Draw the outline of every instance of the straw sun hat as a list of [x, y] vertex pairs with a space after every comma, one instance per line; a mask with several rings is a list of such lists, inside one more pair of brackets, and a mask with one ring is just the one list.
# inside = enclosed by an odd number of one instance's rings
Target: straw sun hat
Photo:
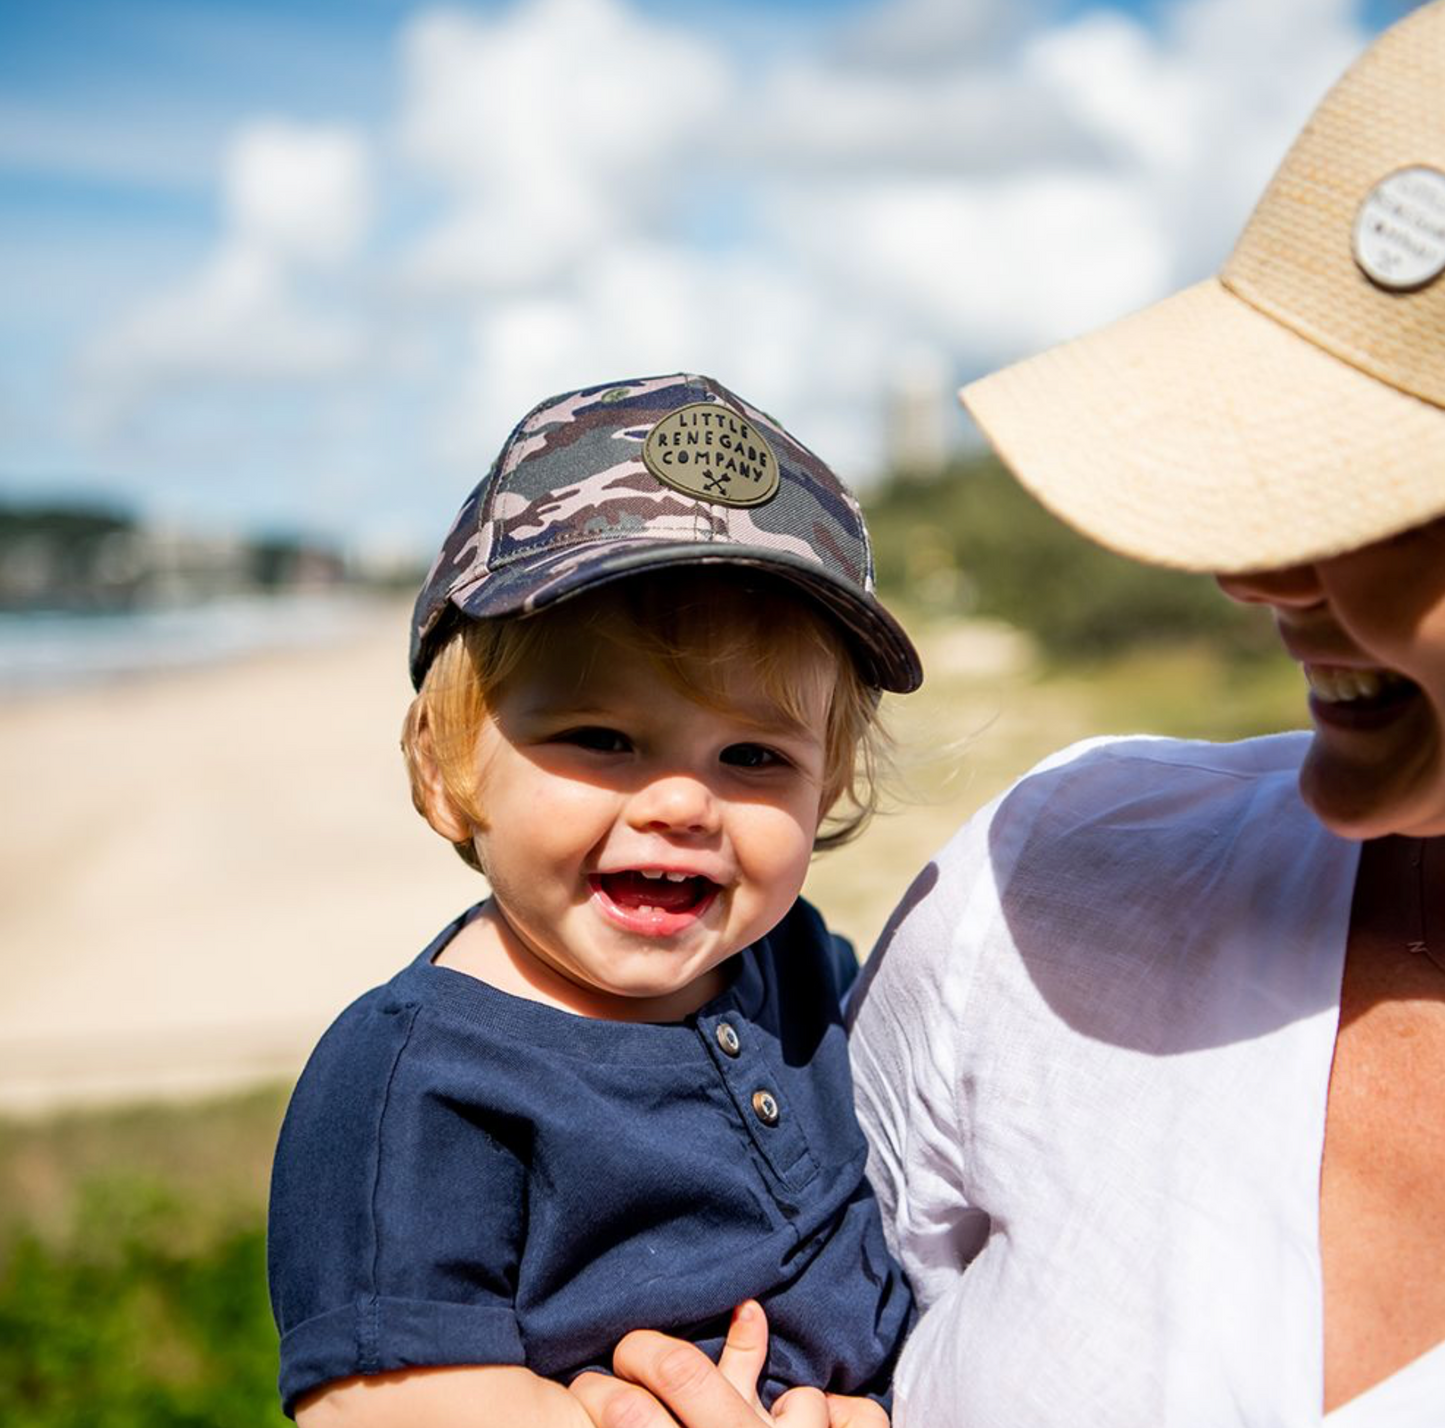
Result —
[[1221, 273], [1132, 316], [973, 383], [961, 397], [1014, 473], [1052, 510], [1101, 543], [1143, 560], [1190, 569], [1229, 572], [1278, 567], [1329, 556], [1392, 535], [1445, 513], [1445, 0], [1433, 0], [1387, 31], [1328, 94], [1286, 157]]

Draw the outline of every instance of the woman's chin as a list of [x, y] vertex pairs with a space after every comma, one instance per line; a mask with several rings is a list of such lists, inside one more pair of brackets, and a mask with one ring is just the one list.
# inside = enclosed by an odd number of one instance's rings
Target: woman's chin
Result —
[[1319, 820], [1334, 834], [1358, 841], [1394, 835], [1427, 837], [1445, 834], [1445, 770], [1438, 752], [1417, 747], [1405, 759], [1373, 759], [1335, 747], [1336, 741], [1317, 733], [1301, 768], [1299, 782], [1302, 799]]

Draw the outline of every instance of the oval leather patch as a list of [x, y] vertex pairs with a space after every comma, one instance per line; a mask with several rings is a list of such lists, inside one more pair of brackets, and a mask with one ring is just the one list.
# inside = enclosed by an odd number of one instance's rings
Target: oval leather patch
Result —
[[676, 409], [656, 423], [643, 443], [642, 458], [649, 471], [667, 486], [696, 499], [731, 506], [753, 506], [767, 501], [779, 490], [780, 474], [775, 453], [753, 424], [722, 404], [701, 401]]

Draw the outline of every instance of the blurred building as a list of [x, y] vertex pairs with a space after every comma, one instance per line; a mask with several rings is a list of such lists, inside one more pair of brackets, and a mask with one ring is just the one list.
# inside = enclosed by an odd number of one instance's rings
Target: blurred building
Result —
[[918, 345], [904, 352], [890, 374], [885, 411], [886, 462], [889, 472], [921, 477], [937, 473], [947, 460], [951, 446], [950, 433], [957, 425], [948, 365], [939, 350]]

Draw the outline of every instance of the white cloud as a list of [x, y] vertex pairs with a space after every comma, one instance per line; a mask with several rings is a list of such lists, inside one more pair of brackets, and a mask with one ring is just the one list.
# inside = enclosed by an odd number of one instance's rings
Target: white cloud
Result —
[[1092, 162], [1100, 156], [1096, 136], [1079, 124], [1053, 91], [1025, 69], [963, 65], [913, 76], [888, 69], [840, 68], [818, 59], [791, 62], [771, 75], [758, 101], [735, 131], [730, 146], [738, 159], [763, 174], [885, 173], [891, 177], [913, 173], [946, 174], [963, 181], [969, 173], [1006, 171], [1035, 162]]
[[361, 352], [355, 320], [303, 312], [292, 299], [285, 269], [275, 256], [256, 244], [235, 243], [218, 253], [201, 272], [175, 290], [158, 295], [128, 319], [95, 340], [87, 354], [90, 374], [135, 397], [173, 383], [181, 387], [216, 381], [284, 383], [336, 376], [355, 364]]
[[1173, 259], [1168, 277], [1170, 286], [1202, 277], [1222, 263], [1258, 197], [1312, 108], [1365, 44], [1348, 0], [1282, 0], [1262, 6], [1245, 0], [1184, 0], [1162, 13], [1160, 27], [1151, 31], [1123, 17], [1100, 12], [1035, 37], [1025, 51], [1026, 65], [1055, 88], [1077, 117], [1115, 151], [1117, 174], [1139, 185], [1158, 213]]
[[199, 388], [235, 386], [238, 390], [339, 380], [358, 370], [367, 356], [367, 342], [360, 317], [311, 284], [311, 269], [322, 266], [326, 282], [334, 281], [338, 264], [353, 253], [364, 233], [369, 203], [366, 150], [360, 137], [341, 129], [312, 129], [269, 121], [242, 129], [230, 146], [223, 175], [226, 227], [212, 256], [194, 273], [134, 306], [128, 314], [92, 336], [80, 356], [85, 415], [103, 443], [107, 428], [125, 426], [141, 407], [163, 409]]
[[492, 188], [498, 185], [542, 186], [569, 176], [597, 188], [651, 169], [658, 160], [673, 156], [728, 92], [730, 61], [700, 37], [644, 18], [617, 0], [530, 0], [490, 18], [440, 10], [417, 20], [404, 41], [408, 88], [402, 120], [403, 139], [414, 158], [464, 188]]
[[361, 239], [369, 216], [368, 155], [360, 136], [343, 128], [310, 128], [274, 120], [250, 125], [236, 136], [227, 160], [225, 182], [227, 215], [237, 240], [262, 251], [311, 262], [334, 262], [349, 255]]
[[1156, 39], [1139, 23], [1115, 12], [1094, 12], [1065, 28], [1041, 33], [1026, 46], [1023, 57], [1024, 70], [1055, 96], [1077, 125], [1096, 135], [1105, 148], [1124, 163], [1136, 162], [1161, 171], [1194, 163], [1203, 138], [1199, 132], [1208, 86], [1184, 65], [1167, 62]]
[[1160, 188], [1174, 201], [1180, 219], [1176, 229], [1184, 277], [1197, 276], [1220, 263], [1297, 133], [1323, 95], [1363, 49], [1367, 38], [1354, 18], [1357, 7], [1348, 0], [1281, 0], [1264, 6], [1244, 0], [1188, 0], [1169, 14], [1161, 42], [1170, 70], [1190, 76], [1199, 97], [1192, 134], [1196, 148], [1193, 163], [1159, 176]]
[[414, 245], [406, 260], [402, 278], [406, 287], [423, 296], [511, 292], [519, 288], [540, 289], [563, 278], [580, 258], [621, 236], [614, 212], [596, 202], [594, 196], [579, 187], [561, 184], [521, 201], [521, 195], [513, 194], [514, 212], [505, 212], [500, 202], [464, 202]]
[[[181, 451], [188, 399], [204, 385], [208, 410], [245, 440], [268, 403], [292, 411], [297, 469], [358, 473], [372, 487], [329, 508], [397, 511], [393, 472], [408, 472], [408, 498], [449, 514], [515, 421], [543, 395], [590, 381], [685, 368], [709, 372], [777, 415], [847, 474], [867, 476], [882, 459], [888, 396], [922, 347], [948, 431], [963, 430], [945, 384], [1123, 314], [1218, 266], [1272, 168], [1321, 92], [1363, 44], [1347, 0], [1176, 0], [1145, 22], [1103, 8], [1045, 24], [1042, 7], [1002, 0], [887, 0], [808, 53], [743, 46], [617, 0], [517, 0], [501, 9], [422, 11], [399, 38], [400, 100], [378, 158], [358, 132], [271, 119], [244, 125], [226, 152], [221, 226], [209, 261], [90, 340], [84, 361], [90, 392], [118, 429], [141, 413], [159, 462], [170, 431]], [[365, 432], [303, 413], [340, 400], [367, 414]]]
[[812, 193], [797, 200], [783, 221], [815, 272], [827, 274], [836, 291], [872, 295], [876, 306], [891, 315], [891, 325], [970, 357], [997, 360], [1019, 349], [1041, 346], [1111, 318], [1157, 295], [1167, 273], [1169, 252], [1148, 205], [1129, 183], [1059, 169], [966, 184], [941, 180], [856, 184], [823, 197]]
[[836, 302], [831, 290], [750, 254], [714, 257], [658, 244], [641, 244], [608, 251], [586, 266], [566, 299], [519, 298], [487, 309], [474, 324], [461, 384], [453, 395], [440, 454], [450, 465], [482, 471], [511, 427], [533, 403], [554, 392], [600, 380], [678, 371], [703, 372], [736, 388], [743, 397], [777, 413], [793, 431], [851, 475], [872, 473], [881, 454], [878, 412], [889, 369], [890, 342], [879, 340], [879, 328]]
[[405, 96], [398, 127], [400, 152], [444, 187], [456, 208], [415, 251], [410, 274], [424, 286], [501, 288], [547, 282], [602, 244], [643, 230], [665, 210], [677, 185], [690, 180], [690, 144], [723, 116], [734, 76], [727, 58], [697, 36], [646, 20], [615, 0], [533, 0], [489, 18], [442, 10], [412, 25], [404, 42]]
[[863, 12], [845, 30], [835, 51], [838, 59], [874, 70], [904, 71], [916, 76], [921, 72], [975, 67], [993, 57], [1041, 22], [1043, 7], [1034, 0], [887, 0]]

